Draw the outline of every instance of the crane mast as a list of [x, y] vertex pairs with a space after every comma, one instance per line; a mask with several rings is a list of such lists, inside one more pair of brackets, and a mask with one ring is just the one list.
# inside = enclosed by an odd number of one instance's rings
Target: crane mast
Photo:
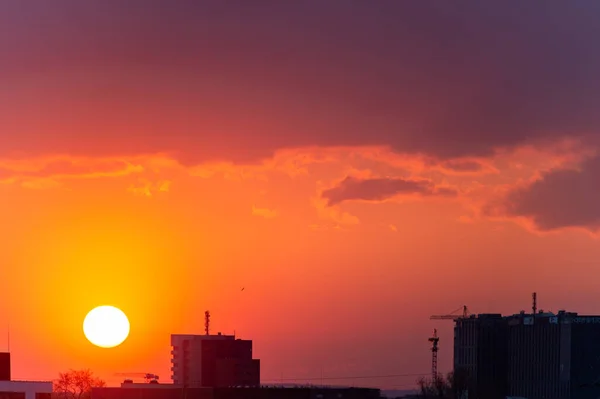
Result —
[[[439, 338], [437, 334], [437, 329], [434, 329], [433, 336], [427, 340], [432, 343], [431, 349], [432, 355], [431, 374], [432, 372], [432, 381], [436, 381], [438, 378], [437, 366], [438, 362]], [[430, 320], [451, 320], [455, 321], [459, 319], [469, 317], [469, 312], [467, 306], [463, 304], [463, 306], [457, 309], [449, 314], [443, 315], [434, 315], [430, 316]], [[457, 312], [461, 311], [461, 313]]]
[[437, 359], [439, 338], [437, 335], [437, 329], [434, 329], [433, 336], [428, 339], [432, 344], [431, 350], [432, 354], [432, 366], [431, 364], [432, 381], [438, 380], [437, 379], [438, 375], [437, 370]]

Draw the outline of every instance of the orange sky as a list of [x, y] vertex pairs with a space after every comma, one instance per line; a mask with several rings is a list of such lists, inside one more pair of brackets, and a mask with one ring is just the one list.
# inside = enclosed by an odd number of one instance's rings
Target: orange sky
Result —
[[[427, 336], [435, 326], [441, 333], [441, 366], [445, 371], [451, 366], [451, 322], [429, 322], [428, 315], [448, 312], [465, 303], [475, 312], [510, 312], [529, 308], [529, 292], [538, 290], [541, 308], [557, 310], [561, 307], [594, 313], [595, 282], [592, 278], [600, 251], [597, 241], [587, 230], [574, 229], [542, 234], [525, 221], [509, 218], [495, 220], [481, 214], [482, 204], [501, 198], [504, 190], [533, 178], [541, 170], [567, 162], [568, 158], [528, 149], [485, 160], [489, 173], [457, 175], [414, 158], [395, 156], [384, 150], [358, 148], [285, 150], [260, 166], [205, 165], [200, 168], [186, 168], [166, 156], [120, 157], [116, 159], [62, 157], [58, 160], [39, 158], [9, 163], [15, 180], [2, 185], [2, 265], [2, 319], [10, 322], [14, 372], [16, 378], [52, 378], [60, 369], [88, 367], [114, 383], [113, 372], [142, 371], [169, 376], [169, 333], [203, 332], [203, 310], [211, 309], [214, 330], [254, 339], [256, 355], [263, 360], [263, 375], [266, 380], [320, 376], [321, 366], [325, 376], [397, 374], [427, 372], [429, 365]], [[428, 178], [460, 191], [455, 197], [431, 198], [399, 195], [383, 201], [351, 201], [327, 208], [321, 194], [347, 175], [365, 179], [371, 176], [409, 176], [413, 179]], [[92, 307], [108, 303], [122, 308], [131, 319], [131, 337], [120, 347], [109, 350], [92, 347], [82, 335], [82, 319]], [[413, 378], [398, 379], [393, 384], [412, 383]], [[20, 171], [33, 167], [53, 173]], [[107, 167], [122, 162], [121, 169]], [[368, 383], [390, 383], [387, 379]]]
[[[430, 322], [429, 315], [446, 313], [466, 303], [473, 312], [514, 312], [530, 308], [530, 293], [537, 290], [540, 309], [598, 313], [597, 298], [600, 157], [598, 151], [598, 86], [579, 65], [600, 66], [599, 51], [584, 51], [595, 45], [581, 40], [577, 49], [568, 46], [598, 27], [581, 11], [572, 10], [574, 29], [556, 45], [571, 49], [570, 63], [556, 64], [562, 53], [542, 46], [534, 55], [508, 37], [497, 37], [496, 19], [477, 5], [478, 19], [464, 18], [439, 5], [403, 11], [399, 4], [361, 11], [358, 1], [332, 23], [328, 7], [309, 17], [304, 6], [267, 6], [265, 1], [257, 9], [241, 7], [249, 16], [215, 4], [202, 11], [188, 3], [162, 12], [154, 5], [140, 17], [134, 8], [108, 4], [102, 13], [72, 3], [73, 8], [43, 7], [29, 14], [16, 6], [0, 5], [0, 25], [7, 23], [15, 36], [0, 39], [0, 50], [13, 54], [0, 69], [6, 80], [0, 102], [0, 337], [9, 326], [15, 379], [54, 379], [61, 370], [89, 367], [113, 385], [123, 379], [113, 374], [132, 371], [170, 376], [169, 333], [203, 333], [204, 310], [212, 311], [212, 329], [253, 339], [264, 381], [298, 378], [428, 373], [430, 369], [429, 337], [434, 326], [440, 333], [440, 370], [451, 370], [452, 322]], [[117, 305], [131, 318], [131, 336], [121, 347], [107, 350], [93, 347], [83, 336], [82, 321], [88, 311], [101, 304]], [[556, 6], [542, 19], [522, 10], [530, 21], [505, 11], [529, 46], [540, 45], [563, 32], [551, 22], [565, 13]], [[415, 377], [327, 381], [399, 388], [414, 384]], [[372, 41], [341, 42], [331, 27], [335, 25], [349, 33], [361, 31]], [[462, 42], [462, 31], [449, 35], [440, 26], [466, 26], [480, 33], [474, 41]], [[411, 20], [427, 20], [433, 15], [438, 27], [416, 36], [414, 48], [406, 37], [422, 28]], [[439, 40], [443, 37], [465, 46], [447, 54]], [[413, 12], [390, 33], [383, 22]], [[418, 50], [422, 45], [447, 60], [443, 66]], [[403, 51], [408, 58], [396, 58], [385, 51], [387, 45]], [[299, 35], [307, 19], [320, 28]], [[477, 53], [482, 57], [464, 66], [464, 55]], [[536, 61], [550, 65], [542, 72], [528, 67]], [[155, 46], [137, 47], [144, 33]], [[15, 20], [38, 28], [32, 36]], [[546, 36], [526, 31], [525, 26], [537, 26]], [[391, 64], [412, 77], [396, 77]], [[207, 25], [191, 23], [194, 13]], [[289, 26], [276, 21], [287, 14]]]

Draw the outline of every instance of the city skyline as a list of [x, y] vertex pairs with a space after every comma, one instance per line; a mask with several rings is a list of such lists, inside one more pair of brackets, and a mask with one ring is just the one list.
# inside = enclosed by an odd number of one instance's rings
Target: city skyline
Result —
[[[211, 330], [252, 339], [265, 381], [315, 377], [408, 375], [360, 381], [364, 386], [414, 385], [416, 373], [429, 374], [431, 358], [428, 339], [435, 327], [440, 337], [439, 370], [452, 370], [452, 322], [428, 320], [467, 304], [471, 312], [511, 314], [530, 309], [530, 292], [539, 292], [539, 309], [598, 315], [596, 278], [598, 274], [600, 210], [600, 82], [599, 3], [546, 2], [543, 9], [533, 3], [474, 3], [460, 7], [446, 2], [349, 1], [255, 2], [132, 1], [125, 4], [116, 0], [50, 3], [40, 0], [0, 3], [0, 54], [0, 239], [0, 338], [10, 330], [13, 377], [45, 381], [70, 368], [89, 368], [110, 384], [118, 383], [114, 374], [133, 370], [169, 376], [169, 334], [203, 333], [206, 308], [214, 314]], [[102, 305], [116, 306], [129, 317], [130, 334], [123, 344], [109, 350], [92, 346], [83, 335], [82, 323], [89, 310]]]

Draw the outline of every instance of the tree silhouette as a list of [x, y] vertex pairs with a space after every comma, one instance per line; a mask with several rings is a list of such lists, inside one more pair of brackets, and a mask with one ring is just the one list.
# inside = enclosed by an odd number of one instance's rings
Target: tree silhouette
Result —
[[430, 399], [438, 398], [443, 399], [462, 399], [466, 397], [468, 378], [467, 372], [459, 369], [454, 372], [449, 372], [445, 379], [443, 376], [438, 376], [434, 379], [429, 379], [421, 378], [417, 381], [419, 389], [418, 397]]
[[59, 373], [59, 378], [53, 382], [53, 389], [56, 397], [63, 399], [86, 399], [90, 397], [92, 388], [97, 387], [102, 387], [106, 386], [106, 382], [97, 377], [88, 369], [81, 370], [70, 370], [63, 373]]

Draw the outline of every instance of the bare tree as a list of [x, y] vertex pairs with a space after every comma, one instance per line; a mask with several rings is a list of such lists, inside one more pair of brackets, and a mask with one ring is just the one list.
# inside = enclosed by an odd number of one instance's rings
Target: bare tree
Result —
[[86, 399], [90, 397], [92, 388], [97, 387], [102, 387], [106, 386], [106, 382], [97, 377], [88, 369], [81, 370], [70, 370], [64, 373], [59, 373], [59, 378], [54, 381], [54, 391], [57, 397], [61, 399]]
[[466, 371], [458, 370], [455, 372], [450, 372], [446, 377], [440, 376], [434, 379], [428, 379], [422, 378], [417, 381], [419, 388], [419, 397], [429, 399], [464, 399], [467, 388], [468, 377]]
[[421, 378], [418, 380], [419, 390], [419, 397], [430, 399], [438, 398], [451, 399], [447, 396], [449, 389], [447, 381], [443, 377], [439, 376], [434, 379], [429, 379]]

